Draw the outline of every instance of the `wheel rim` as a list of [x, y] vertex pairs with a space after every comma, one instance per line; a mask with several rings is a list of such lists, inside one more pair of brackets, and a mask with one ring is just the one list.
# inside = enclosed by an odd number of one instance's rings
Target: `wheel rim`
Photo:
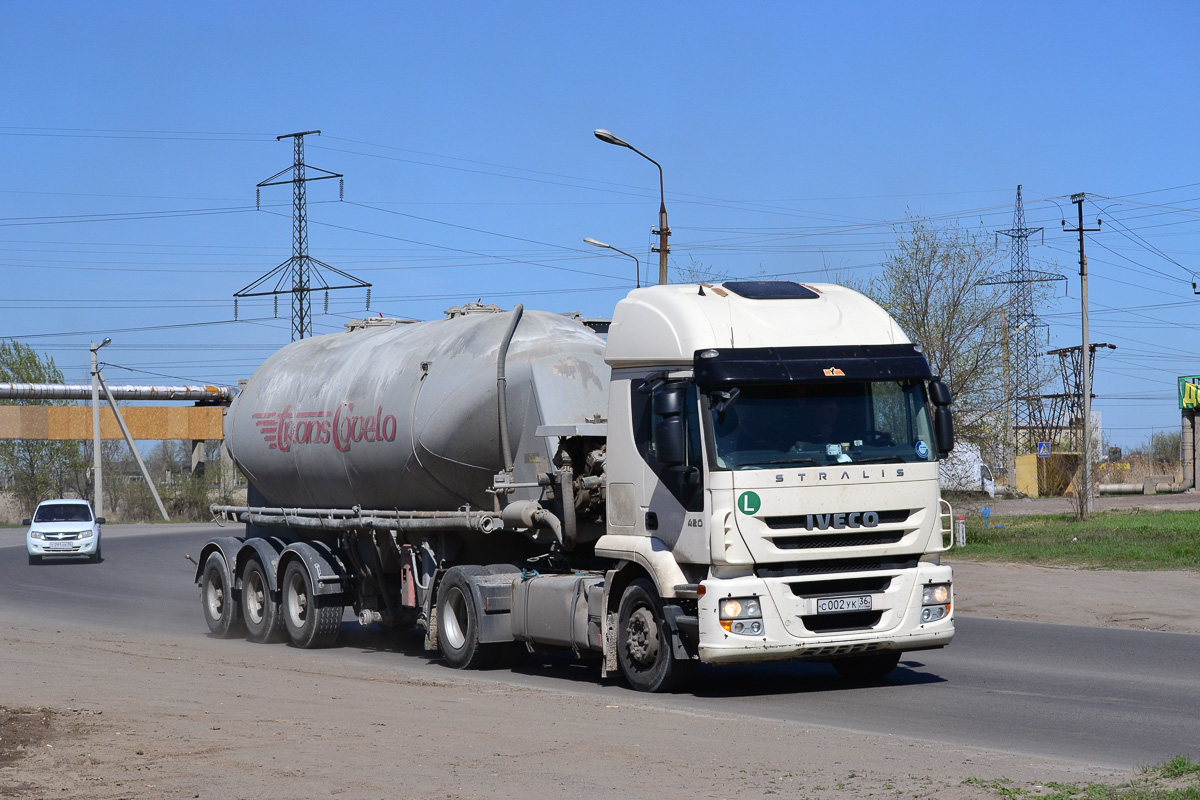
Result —
[[247, 583], [246, 599], [244, 611], [247, 618], [254, 624], [261, 624], [265, 615], [265, 587], [262, 574], [256, 570], [251, 570], [246, 579]]
[[289, 617], [295, 628], [302, 628], [306, 623], [309, 600], [307, 589], [302, 575], [293, 572], [287, 588], [287, 608]]
[[632, 660], [637, 664], [647, 666], [654, 664], [659, 654], [659, 633], [657, 623], [651, 610], [645, 607], [640, 607], [630, 615], [627, 627], [626, 648]]
[[208, 578], [206, 582], [205, 605], [210, 617], [215, 620], [220, 620], [223, 615], [225, 598], [223, 578], [219, 570], [214, 569], [209, 571]]
[[444, 615], [442, 623], [442, 633], [448, 645], [455, 650], [461, 649], [466, 643], [465, 629], [467, 625], [466, 611], [466, 601], [460, 589], [454, 587], [448, 592], [444, 608]]

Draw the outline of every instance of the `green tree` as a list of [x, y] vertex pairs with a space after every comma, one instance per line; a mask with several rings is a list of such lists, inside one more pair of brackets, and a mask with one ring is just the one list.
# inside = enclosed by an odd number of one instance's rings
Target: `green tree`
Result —
[[[12, 476], [14, 494], [21, 508], [30, 513], [40, 501], [69, 494], [88, 495], [86, 465], [80, 443], [73, 441], [27, 440], [2, 440], [0, 444], [0, 470]], [[63, 376], [51, 356], [44, 356], [27, 346], [15, 341], [0, 342], [0, 382], [43, 383], [63, 383]], [[25, 401], [0, 401], [6, 405], [66, 405], [67, 401], [29, 400]]]

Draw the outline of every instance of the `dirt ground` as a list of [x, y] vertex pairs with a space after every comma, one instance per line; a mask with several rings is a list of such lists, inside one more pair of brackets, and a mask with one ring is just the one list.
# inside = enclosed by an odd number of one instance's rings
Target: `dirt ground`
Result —
[[[0, 798], [125, 798], [556, 798], [566, 796], [729, 798], [777, 794], [785, 797], [996, 798], [995, 791], [963, 781], [1006, 778], [1025, 788], [1042, 782], [1120, 781], [1130, 776], [1111, 770], [908, 739], [725, 715], [669, 710], [649, 698], [616, 704], [594, 696], [513, 686], [495, 678], [448, 672], [433, 679], [389, 670], [377, 676], [350, 669], [321, 654], [192, 636], [175, 639], [83, 629], [9, 615], [0, 626]], [[1193, 573], [1116, 573], [957, 562], [959, 613], [1076, 624], [1134, 627], [1200, 633], [1200, 575]], [[1129, 608], [1131, 596], [1158, 610]]]

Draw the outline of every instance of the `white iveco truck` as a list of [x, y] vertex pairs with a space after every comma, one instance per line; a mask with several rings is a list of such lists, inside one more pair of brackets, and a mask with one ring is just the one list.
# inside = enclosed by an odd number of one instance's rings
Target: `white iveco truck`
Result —
[[950, 509], [939, 497], [938, 462], [953, 446], [949, 393], [895, 322], [874, 302], [841, 286], [783, 282], [730, 282], [639, 288], [617, 305], [606, 340], [571, 316], [471, 304], [440, 321], [390, 325], [374, 320], [286, 346], [263, 364], [228, 411], [225, 444], [251, 485], [247, 507], [213, 506], [218, 517], [245, 524], [245, 536], [214, 538], [204, 545], [197, 572], [204, 615], [213, 634], [318, 647], [334, 642], [348, 606], [362, 624], [424, 629], [427, 644], [455, 668], [481, 668], [511, 649], [562, 648], [599, 655], [602, 672], [619, 671], [634, 689], [659, 692], [681, 686], [696, 665], [803, 659], [825, 661], [854, 680], [880, 678], [895, 668], [902, 652], [946, 646], [953, 636], [951, 569], [939, 561], [950, 540]]

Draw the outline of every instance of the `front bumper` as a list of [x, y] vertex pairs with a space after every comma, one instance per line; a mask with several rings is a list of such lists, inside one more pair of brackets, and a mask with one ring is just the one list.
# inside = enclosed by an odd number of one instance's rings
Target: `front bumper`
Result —
[[[845, 656], [888, 651], [908, 651], [941, 647], [950, 643], [954, 634], [952, 593], [950, 600], [950, 613], [935, 622], [921, 623], [922, 587], [931, 583], [952, 584], [951, 567], [920, 562], [915, 568], [889, 574], [886, 589], [870, 592], [874, 614], [869, 616], [848, 617], [846, 629], [815, 631], [808, 629], [806, 620], [818, 620], [823, 624], [836, 623], [838, 615], [816, 616], [813, 599], [805, 597], [806, 579], [792, 577], [776, 578], [747, 577], [731, 579], [710, 579], [705, 581], [705, 594], [699, 602], [699, 657], [702, 662], [717, 664], [788, 660], [825, 660]], [[720, 625], [717, 607], [718, 601], [729, 597], [758, 597], [763, 615], [763, 633], [755, 637], [726, 632]]]
[[100, 538], [94, 536], [86, 539], [57, 541], [27, 538], [27, 550], [29, 555], [50, 557], [55, 556], [90, 555], [95, 554]]

